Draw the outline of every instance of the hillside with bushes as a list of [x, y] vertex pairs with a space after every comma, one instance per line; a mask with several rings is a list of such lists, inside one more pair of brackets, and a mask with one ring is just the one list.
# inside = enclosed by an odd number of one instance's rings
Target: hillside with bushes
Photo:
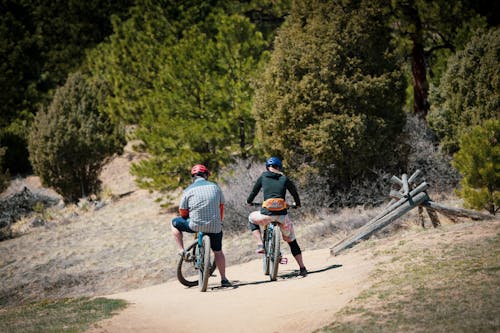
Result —
[[[286, 174], [297, 183], [303, 207], [293, 212], [301, 245], [308, 251], [327, 248], [377, 215], [389, 201], [392, 176], [422, 170], [432, 200], [489, 214], [494, 221], [500, 205], [500, 113], [500, 35], [497, 4], [488, 1], [360, 0], [337, 1], [307, 0], [191, 0], [187, 1], [125, 0], [105, 4], [101, 1], [2, 1], [0, 23], [0, 189], [0, 311], [33, 301], [101, 295], [164, 283], [173, 277], [175, 247], [171, 240], [169, 221], [176, 213], [180, 193], [191, 181], [189, 171], [194, 164], [205, 164], [226, 194], [225, 244], [230, 265], [251, 262], [254, 254], [247, 228], [248, 207], [243, 204], [267, 157], [280, 156]], [[414, 211], [374, 236], [383, 237], [414, 227]]]

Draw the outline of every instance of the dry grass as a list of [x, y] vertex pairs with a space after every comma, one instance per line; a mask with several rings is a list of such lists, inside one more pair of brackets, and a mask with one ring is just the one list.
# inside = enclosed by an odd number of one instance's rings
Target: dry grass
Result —
[[320, 331], [325, 333], [342, 332], [497, 332], [500, 328], [500, 311], [498, 307], [500, 300], [500, 224], [498, 220], [493, 222], [469, 222], [441, 227], [439, 233], [422, 231], [416, 238], [414, 234], [409, 237], [399, 235], [381, 246], [373, 245], [373, 256], [385, 256], [390, 258], [376, 270], [372, 277], [376, 282], [368, 291], [364, 292], [337, 315], [333, 323]]
[[88, 299], [90, 298], [77, 298], [75, 299], [62, 299], [55, 301], [43, 301], [16, 307], [11, 307], [6, 309], [0, 310], [0, 331], [6, 333], [10, 332], [21, 333], [58, 332], [82, 332], [89, 328], [92, 323], [102, 319], [108, 318], [127, 305], [125, 301], [102, 298]]

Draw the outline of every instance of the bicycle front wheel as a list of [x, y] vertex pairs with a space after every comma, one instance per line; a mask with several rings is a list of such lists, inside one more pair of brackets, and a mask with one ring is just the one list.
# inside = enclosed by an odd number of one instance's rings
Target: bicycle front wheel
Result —
[[266, 228], [263, 232], [264, 253], [263, 256], [263, 271], [265, 275], [269, 275], [269, 252], [270, 254], [269, 248], [269, 244], [271, 243], [269, 238], [272, 233], [270, 233], [270, 229]]
[[186, 252], [189, 253], [189, 259], [187, 260], [181, 257], [177, 265], [177, 277], [180, 283], [188, 287], [192, 287], [198, 285], [198, 281], [197, 277], [198, 273], [195, 267], [195, 259], [196, 255], [197, 241], [195, 241], [186, 248]]
[[210, 239], [208, 235], [204, 235], [202, 239], [202, 244], [199, 250], [200, 261], [198, 285], [201, 292], [206, 292], [208, 284], [208, 280], [211, 274], [211, 247]]
[[281, 259], [280, 246], [281, 234], [281, 230], [279, 226], [275, 226], [273, 229], [272, 241], [270, 245], [270, 264], [269, 262], [270, 268], [270, 281], [276, 281], [277, 277], [279, 266]]

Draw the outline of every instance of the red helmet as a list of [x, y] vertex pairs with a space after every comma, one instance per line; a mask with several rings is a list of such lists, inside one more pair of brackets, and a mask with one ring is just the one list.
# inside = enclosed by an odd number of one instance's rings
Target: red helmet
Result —
[[210, 173], [208, 169], [208, 168], [203, 165], [200, 164], [194, 165], [191, 170], [191, 175], [193, 176], [200, 173], [206, 173], [209, 177]]

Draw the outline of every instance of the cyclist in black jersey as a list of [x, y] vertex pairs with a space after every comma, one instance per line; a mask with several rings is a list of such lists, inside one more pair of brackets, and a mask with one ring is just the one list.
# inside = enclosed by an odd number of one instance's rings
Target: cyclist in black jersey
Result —
[[289, 244], [292, 254], [300, 267], [300, 275], [307, 276], [307, 270], [304, 265], [301, 250], [296, 239], [293, 228], [293, 224], [289, 217], [285, 198], [287, 190], [293, 196], [295, 207], [301, 207], [300, 199], [295, 184], [288, 177], [283, 174], [283, 169], [281, 160], [276, 157], [271, 157], [266, 162], [266, 171], [262, 173], [255, 183], [247, 199], [247, 204], [251, 204], [261, 189], [263, 190], [264, 201], [261, 209], [253, 212], [249, 215], [249, 227], [258, 244], [256, 253], [264, 253], [262, 238], [259, 225], [265, 225], [276, 220], [280, 222], [283, 238]]

